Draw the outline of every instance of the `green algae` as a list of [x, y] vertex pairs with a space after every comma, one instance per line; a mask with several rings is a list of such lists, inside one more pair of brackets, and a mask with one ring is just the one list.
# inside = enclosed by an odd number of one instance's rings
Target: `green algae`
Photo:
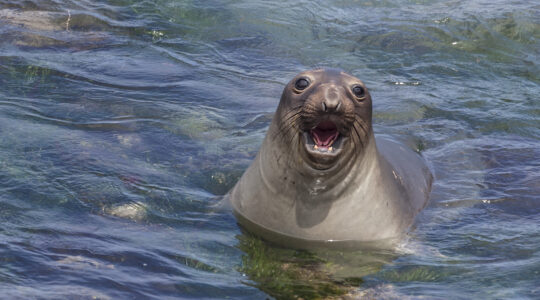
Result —
[[361, 295], [361, 288], [364, 283], [364, 277], [379, 272], [382, 266], [390, 262], [396, 257], [392, 251], [378, 250], [340, 250], [324, 249], [300, 250], [278, 247], [264, 241], [248, 233], [244, 233], [239, 239], [239, 247], [244, 253], [239, 271], [247, 275], [254, 285], [277, 299], [338, 299], [355, 295]]

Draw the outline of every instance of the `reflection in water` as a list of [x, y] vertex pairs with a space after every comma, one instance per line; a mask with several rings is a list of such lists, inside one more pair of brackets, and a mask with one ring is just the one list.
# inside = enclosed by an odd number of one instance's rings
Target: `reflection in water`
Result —
[[358, 297], [367, 292], [358, 290], [363, 283], [362, 277], [378, 272], [384, 264], [390, 263], [397, 255], [388, 251], [368, 250], [364, 251], [316, 250], [293, 250], [271, 245], [247, 233], [239, 236], [239, 248], [245, 253], [242, 257], [242, 264], [238, 270], [246, 275], [254, 282], [256, 287], [279, 299], [318, 299], [345, 295]]
[[[427, 298], [480, 299], [538, 298], [540, 236], [538, 232], [540, 107], [537, 99], [540, 92], [538, 5], [531, 1], [370, 1], [306, 1], [302, 2], [235, 1], [36, 1], [0, 1], [0, 284], [6, 298], [158, 299], [169, 298], [207, 298], [262, 299], [269, 295], [278, 298], [335, 298], [345, 295], [358, 298]], [[241, 232], [229, 210], [215, 211], [216, 200], [233, 186], [258, 150], [286, 79], [299, 72], [319, 65], [342, 68], [363, 80], [373, 92], [375, 132], [411, 141], [421, 150], [437, 176], [429, 206], [423, 211], [403, 248], [392, 252], [299, 251], [275, 247]]]

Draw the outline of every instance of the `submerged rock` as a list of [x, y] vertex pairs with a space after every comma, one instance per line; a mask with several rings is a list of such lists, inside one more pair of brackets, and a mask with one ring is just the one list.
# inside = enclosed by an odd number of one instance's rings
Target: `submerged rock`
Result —
[[103, 22], [98, 19], [81, 14], [72, 14], [69, 10], [64, 12], [38, 11], [24, 11], [9, 9], [0, 9], [0, 24], [10, 26], [14, 29], [0, 35], [4, 41], [20, 47], [43, 48], [57, 47], [64, 48], [68, 48], [74, 51], [81, 51], [100, 47], [110, 40], [109, 34], [104, 30], [108, 27]]
[[145, 219], [147, 215], [147, 208], [145, 204], [140, 202], [131, 202], [133, 203], [122, 204], [116, 205], [112, 207], [105, 208], [104, 210], [107, 214], [118, 217], [128, 219], [135, 221], [141, 221]]

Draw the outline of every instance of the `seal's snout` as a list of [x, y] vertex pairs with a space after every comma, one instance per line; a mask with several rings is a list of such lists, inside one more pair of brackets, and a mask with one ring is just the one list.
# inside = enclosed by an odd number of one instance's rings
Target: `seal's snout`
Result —
[[332, 112], [338, 111], [341, 107], [342, 103], [341, 102], [341, 97], [339, 92], [337, 88], [335, 87], [328, 87], [325, 91], [324, 100], [323, 98], [322, 105], [322, 110], [327, 113]]
[[323, 101], [322, 104], [322, 108], [325, 113], [327, 113], [334, 112], [339, 110], [341, 106], [341, 101], [336, 101], [338, 102], [332, 101]]

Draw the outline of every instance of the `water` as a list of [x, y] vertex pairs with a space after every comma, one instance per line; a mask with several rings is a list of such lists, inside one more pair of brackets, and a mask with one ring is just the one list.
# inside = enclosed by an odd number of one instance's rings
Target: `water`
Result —
[[[207, 298], [262, 299], [266, 297], [311, 299], [344, 296], [386, 298], [471, 299], [540, 298], [540, 99], [540, 6], [531, 0], [397, 1], [172, 1], [0, 0], [0, 291], [8, 299], [148, 299]], [[420, 146], [436, 177], [430, 204], [419, 217], [415, 229], [397, 250], [383, 252], [309, 252], [277, 248], [241, 231], [229, 211], [218, 208], [219, 198], [231, 188], [256, 154], [285, 83], [297, 72], [316, 66], [340, 67], [365, 81], [374, 99], [375, 133], [406, 137]]]

